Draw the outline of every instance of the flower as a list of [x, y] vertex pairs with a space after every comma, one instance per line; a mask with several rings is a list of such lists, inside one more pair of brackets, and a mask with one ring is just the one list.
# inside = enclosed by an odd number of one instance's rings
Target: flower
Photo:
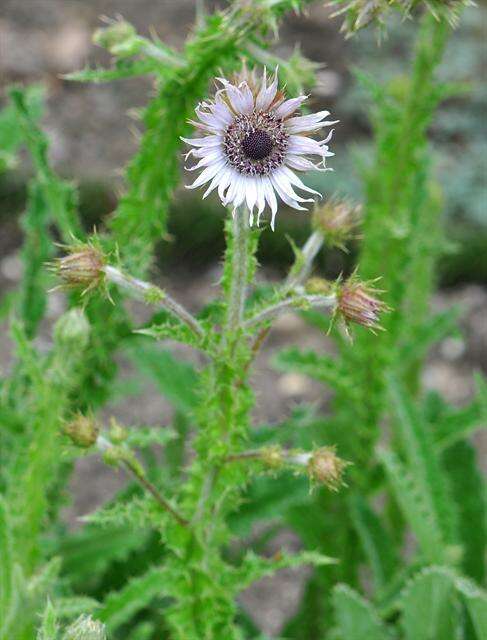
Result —
[[344, 282], [337, 285], [337, 300], [336, 313], [342, 317], [347, 328], [350, 322], [360, 324], [373, 332], [384, 329], [379, 323], [381, 313], [391, 310], [387, 304], [376, 297], [377, 293], [383, 292], [373, 286], [373, 281], [366, 282], [360, 281], [354, 273]]
[[[250, 225], [254, 222], [254, 207], [257, 211], [257, 226], [267, 204], [271, 212], [271, 227], [273, 230], [278, 206], [276, 193], [284, 203], [295, 209], [303, 210], [301, 203], [312, 202], [312, 198], [304, 198], [296, 193], [295, 188], [320, 196], [318, 192], [306, 186], [294, 171], [321, 170], [326, 172], [325, 159], [334, 154], [329, 151], [328, 144], [332, 136], [332, 129], [324, 140], [314, 141], [310, 135], [339, 121], [327, 121], [328, 110], [308, 115], [299, 115], [298, 110], [308, 96], [286, 99], [284, 93], [278, 89], [277, 69], [272, 79], [268, 78], [265, 68], [261, 80], [246, 70], [232, 83], [223, 78], [216, 79], [222, 86], [216, 93], [213, 101], [202, 103], [195, 109], [199, 122], [190, 121], [203, 133], [203, 137], [182, 140], [194, 147], [186, 156], [200, 159], [190, 170], [202, 169], [201, 173], [189, 188], [196, 188], [210, 183], [203, 197], [217, 188], [219, 197], [224, 205], [232, 205], [234, 211], [245, 202], [250, 212]], [[306, 156], [318, 156], [320, 160], [316, 165]]]
[[83, 293], [86, 293], [97, 286], [104, 281], [104, 271], [105, 259], [101, 250], [92, 244], [77, 244], [65, 247], [67, 254], [52, 263], [51, 267], [61, 280], [63, 288], [85, 287]]

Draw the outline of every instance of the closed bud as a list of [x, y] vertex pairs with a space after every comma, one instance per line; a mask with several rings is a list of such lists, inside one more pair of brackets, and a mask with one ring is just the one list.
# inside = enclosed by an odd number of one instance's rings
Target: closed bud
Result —
[[79, 413], [66, 423], [64, 430], [74, 444], [79, 447], [84, 448], [88, 448], [94, 445], [96, 442], [100, 431], [99, 426], [92, 415], [84, 415]]
[[279, 446], [275, 445], [273, 446], [269, 446], [261, 449], [261, 459], [264, 464], [268, 467], [272, 469], [278, 469], [282, 467], [285, 461], [282, 448]]
[[315, 229], [322, 233], [326, 244], [331, 247], [336, 247], [346, 252], [346, 243], [351, 240], [357, 238], [356, 229], [360, 223], [361, 209], [361, 205], [355, 204], [350, 201], [331, 198], [328, 202], [316, 207], [313, 212], [313, 222]]
[[340, 315], [344, 320], [347, 326], [350, 323], [356, 323], [368, 328], [374, 332], [382, 329], [380, 322], [380, 315], [390, 310], [387, 304], [375, 296], [382, 291], [375, 288], [372, 282], [362, 282], [354, 274], [349, 279], [337, 286], [337, 304], [335, 313]]
[[90, 331], [91, 327], [83, 311], [78, 308], [73, 308], [61, 316], [54, 327], [54, 337], [57, 344], [70, 348], [72, 347], [78, 350], [84, 349], [87, 345], [89, 341]]
[[322, 295], [326, 296], [331, 295], [335, 293], [335, 283], [318, 277], [315, 277], [308, 279], [305, 285], [305, 290], [307, 294], [316, 295]]
[[307, 463], [307, 470], [311, 480], [319, 484], [323, 484], [333, 491], [338, 491], [340, 486], [344, 485], [343, 478], [343, 471], [350, 463], [339, 458], [336, 454], [335, 447], [321, 447], [312, 452]]
[[92, 244], [69, 246], [67, 255], [55, 261], [52, 266], [53, 271], [59, 276], [62, 282], [62, 286], [67, 288], [80, 287], [87, 291], [97, 286], [104, 281], [104, 257], [101, 251]]
[[140, 42], [135, 29], [130, 23], [124, 20], [111, 21], [108, 26], [96, 30], [93, 36], [93, 43], [108, 50], [112, 55], [120, 57], [136, 55], [140, 49]]
[[100, 622], [92, 619], [91, 616], [81, 615], [77, 620], [68, 627], [63, 637], [63, 640], [106, 640], [105, 626]]
[[128, 431], [113, 418], [112, 417], [110, 426], [109, 437], [111, 442], [115, 444], [120, 444], [126, 440], [128, 436]]

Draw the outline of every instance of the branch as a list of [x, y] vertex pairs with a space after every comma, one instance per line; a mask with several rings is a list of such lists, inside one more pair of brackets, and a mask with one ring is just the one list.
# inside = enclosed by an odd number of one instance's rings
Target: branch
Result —
[[269, 320], [287, 310], [298, 308], [318, 307], [333, 308], [336, 306], [337, 300], [335, 295], [323, 296], [325, 295], [315, 295], [303, 294], [290, 297], [266, 308], [265, 308], [245, 321], [244, 327], [249, 328], [261, 323]]

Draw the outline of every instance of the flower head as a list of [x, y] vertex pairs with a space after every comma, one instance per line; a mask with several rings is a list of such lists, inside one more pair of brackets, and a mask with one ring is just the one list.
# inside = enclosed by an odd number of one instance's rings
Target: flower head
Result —
[[52, 269], [60, 278], [62, 282], [62, 287], [67, 288], [73, 288], [80, 287], [84, 288], [84, 292], [91, 290], [104, 281], [104, 269], [105, 260], [101, 250], [91, 244], [78, 244], [66, 247], [68, 254], [58, 259], [51, 265]]
[[[257, 210], [257, 225], [266, 206], [271, 210], [271, 225], [273, 229], [278, 206], [276, 195], [285, 203], [295, 209], [304, 209], [302, 203], [314, 201], [296, 193], [295, 188], [310, 194], [321, 195], [316, 191], [306, 186], [294, 171], [327, 170], [325, 163], [327, 157], [333, 156], [328, 147], [333, 131], [329, 132], [325, 139], [317, 141], [309, 136], [324, 127], [333, 125], [338, 121], [327, 121], [328, 110], [308, 115], [299, 115], [299, 109], [308, 96], [286, 99], [285, 94], [278, 89], [277, 71], [271, 79], [264, 70], [261, 80], [245, 69], [233, 83], [223, 78], [217, 79], [221, 86], [212, 101], [202, 103], [195, 109], [199, 122], [190, 121], [203, 133], [202, 137], [183, 140], [194, 147], [187, 155], [200, 160], [188, 170], [203, 170], [189, 189], [209, 184], [203, 198], [217, 188], [219, 197], [224, 205], [231, 205], [234, 210], [245, 203], [250, 211], [250, 225]], [[318, 164], [313, 163], [307, 156], [319, 156]]]
[[356, 229], [360, 223], [361, 206], [350, 201], [332, 197], [329, 201], [322, 205], [315, 208], [313, 212], [313, 219], [314, 227], [324, 235], [324, 240], [327, 245], [331, 247], [336, 247], [347, 252], [346, 243], [350, 240], [357, 238]]
[[337, 299], [336, 314], [341, 315], [347, 327], [349, 323], [356, 323], [374, 331], [382, 329], [380, 322], [380, 316], [382, 313], [390, 310], [387, 304], [376, 297], [382, 291], [374, 287], [373, 282], [366, 282], [359, 280], [354, 273], [345, 282], [337, 284]]
[[66, 423], [64, 430], [66, 434], [77, 447], [88, 448], [92, 446], [96, 443], [100, 430], [99, 426], [92, 415], [84, 415], [81, 413], [76, 413], [69, 422]]
[[335, 447], [331, 446], [324, 446], [313, 451], [307, 463], [307, 469], [311, 480], [319, 484], [323, 484], [333, 491], [338, 491], [340, 487], [344, 484], [343, 479], [343, 470], [352, 463], [343, 460], [337, 456]]

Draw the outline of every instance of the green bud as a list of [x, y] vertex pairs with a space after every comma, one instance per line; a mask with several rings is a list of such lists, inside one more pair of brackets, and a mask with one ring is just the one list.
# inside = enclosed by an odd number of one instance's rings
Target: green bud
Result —
[[92, 619], [91, 616], [81, 615], [74, 623], [70, 625], [63, 636], [63, 640], [106, 640], [105, 626], [100, 622]]
[[89, 448], [95, 444], [99, 433], [99, 427], [92, 415], [84, 415], [79, 413], [65, 425], [64, 431], [76, 446], [83, 448]]
[[135, 29], [130, 23], [123, 20], [119, 20], [110, 24], [109, 26], [102, 28], [96, 30], [93, 36], [93, 43], [106, 49], [113, 55], [120, 57], [136, 55], [140, 49], [140, 42]]
[[84, 349], [87, 345], [89, 341], [91, 326], [82, 309], [78, 308], [73, 308], [62, 315], [56, 323], [54, 330], [54, 338], [57, 344], [61, 346], [72, 347], [78, 350]]
[[109, 435], [110, 440], [115, 444], [120, 444], [126, 440], [128, 436], [128, 433], [126, 429], [118, 423], [112, 417]]

